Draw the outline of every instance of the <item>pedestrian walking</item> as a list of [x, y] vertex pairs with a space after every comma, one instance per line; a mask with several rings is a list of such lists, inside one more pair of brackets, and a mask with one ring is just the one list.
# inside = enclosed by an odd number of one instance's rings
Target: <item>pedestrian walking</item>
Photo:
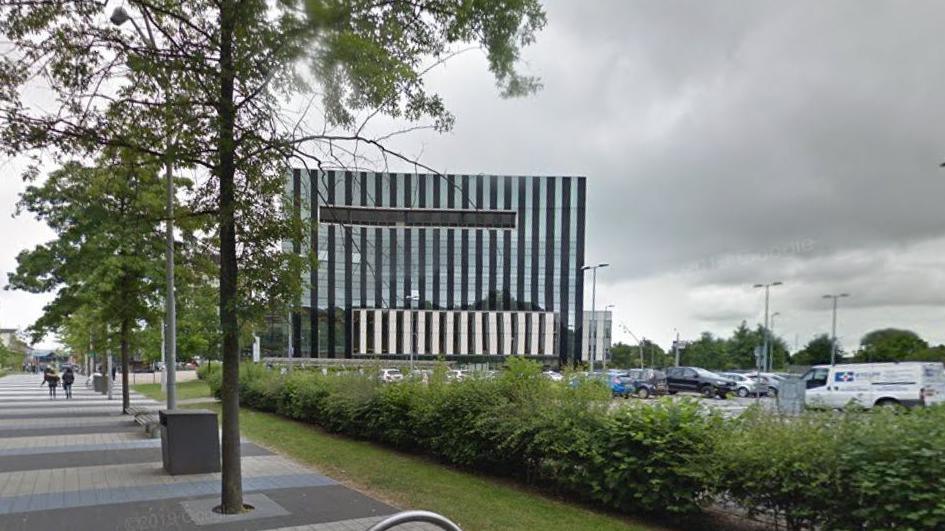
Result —
[[55, 399], [57, 396], [56, 391], [60, 381], [60, 378], [58, 374], [56, 374], [55, 370], [50, 370], [46, 378], [49, 389], [50, 399]]
[[62, 381], [63, 389], [65, 393], [65, 397], [68, 399], [72, 399], [72, 386], [75, 379], [75, 375], [71, 367], [67, 368], [62, 377]]
[[49, 373], [51, 372], [51, 368], [46, 367], [48, 368], [43, 369], [43, 379], [40, 386], [42, 387], [42, 386], [47, 384], [49, 379]]

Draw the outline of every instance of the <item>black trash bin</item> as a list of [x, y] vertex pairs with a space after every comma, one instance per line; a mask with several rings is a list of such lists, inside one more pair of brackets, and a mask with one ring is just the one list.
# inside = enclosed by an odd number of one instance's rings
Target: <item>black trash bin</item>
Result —
[[216, 413], [208, 410], [186, 410], [159, 410], [159, 419], [161, 428], [163, 468], [171, 475], [193, 474], [219, 472], [221, 467], [218, 429]]
[[95, 392], [103, 393], [107, 393], [108, 386], [106, 376], [97, 373], [92, 376], [93, 382], [93, 388]]

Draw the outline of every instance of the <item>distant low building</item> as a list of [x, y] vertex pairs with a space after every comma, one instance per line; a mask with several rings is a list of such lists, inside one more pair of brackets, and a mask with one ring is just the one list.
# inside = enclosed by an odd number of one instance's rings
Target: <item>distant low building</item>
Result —
[[586, 311], [584, 314], [584, 322], [582, 338], [583, 351], [588, 353], [588, 359], [592, 359], [597, 363], [601, 363], [605, 358], [609, 359], [609, 353], [611, 348], [612, 336], [612, 311], [600, 311], [594, 312]]

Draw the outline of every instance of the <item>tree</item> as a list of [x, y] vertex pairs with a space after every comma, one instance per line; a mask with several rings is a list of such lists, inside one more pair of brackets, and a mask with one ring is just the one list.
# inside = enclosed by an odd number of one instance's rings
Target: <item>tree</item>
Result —
[[[822, 364], [829, 364], [831, 360], [832, 341], [829, 335], [822, 334], [817, 336], [807, 343], [803, 349], [795, 354], [790, 360], [792, 364], [797, 365], [806, 366]], [[838, 358], [841, 353], [837, 352]]]
[[611, 365], [616, 368], [640, 368], [640, 350], [638, 346], [625, 344], [621, 342], [617, 342], [611, 346], [610, 351], [611, 361]]
[[915, 360], [917, 356], [925, 352], [929, 347], [928, 343], [921, 339], [915, 332], [892, 328], [873, 330], [862, 337], [860, 344], [861, 348], [856, 357], [857, 362], [876, 362], [909, 361]]
[[[239, 320], [253, 307], [254, 297], [270, 294], [262, 285], [285, 290], [287, 301], [297, 301], [298, 287], [277, 272], [290, 270], [295, 256], [279, 252], [276, 244], [286, 239], [301, 240], [298, 224], [278, 212], [280, 193], [290, 160], [320, 168], [346, 154], [358, 168], [366, 161], [358, 150], [369, 145], [381, 156], [408, 159], [384, 146], [384, 137], [365, 135], [366, 119], [380, 114], [415, 122], [428, 119], [436, 130], [447, 131], [454, 121], [441, 98], [425, 89], [422, 76], [427, 67], [449, 57], [460, 44], [479, 44], [504, 96], [524, 95], [538, 88], [537, 81], [515, 70], [521, 47], [530, 44], [546, 20], [538, 0], [430, 0], [377, 2], [373, 0], [282, 0], [194, 0], [173, 2], [130, 0], [152, 40], [144, 42], [107, 24], [103, 3], [92, 0], [57, 2], [22, 0], [0, 9], [0, 31], [19, 53], [4, 56], [0, 72], [0, 115], [5, 121], [1, 139], [7, 152], [46, 148], [79, 153], [95, 152], [102, 146], [123, 146], [172, 166], [205, 172], [205, 178], [193, 193], [194, 209], [214, 213], [220, 253], [219, 298], [223, 367], [222, 512], [242, 512], [238, 407]], [[37, 76], [49, 83], [61, 105], [50, 112], [24, 105], [16, 89]], [[309, 93], [306, 85], [320, 86], [323, 121], [312, 128], [305, 110], [293, 116], [285, 109], [292, 96]]]
[[727, 369], [735, 368], [727, 353], [727, 344], [726, 340], [714, 336], [709, 332], [703, 332], [698, 340], [689, 342], [682, 351], [681, 356], [681, 365], [701, 367], [712, 370]]
[[151, 317], [161, 276], [161, 239], [154, 226], [155, 212], [160, 212], [160, 192], [162, 188], [153, 168], [113, 152], [99, 166], [88, 167], [76, 162], [68, 162], [40, 185], [30, 185], [21, 196], [18, 209], [32, 213], [47, 224], [56, 235], [55, 239], [17, 255], [17, 270], [9, 275], [9, 286], [34, 293], [56, 291], [55, 299], [44, 307], [44, 313], [30, 328], [34, 341], [48, 334], [68, 329], [75, 333], [75, 326], [67, 327], [71, 317], [116, 326], [119, 335], [123, 376], [122, 408], [126, 412], [130, 404], [128, 374], [131, 336], [139, 321]]

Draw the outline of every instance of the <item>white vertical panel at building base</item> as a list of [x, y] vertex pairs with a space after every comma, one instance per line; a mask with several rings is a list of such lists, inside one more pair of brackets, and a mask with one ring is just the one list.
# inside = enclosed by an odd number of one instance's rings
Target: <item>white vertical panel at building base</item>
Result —
[[381, 310], [374, 310], [374, 354], [382, 354], [382, 317], [383, 315]]
[[459, 313], [460, 322], [459, 325], [460, 331], [459, 336], [459, 341], [460, 341], [458, 354], [468, 354], [468, 312], [464, 311]]
[[430, 349], [430, 354], [437, 355], [443, 352], [440, 344], [439, 333], [439, 328], [440, 312], [436, 311], [431, 312]]
[[388, 331], [388, 349], [391, 354], [397, 353], [397, 332], [396, 317], [397, 311], [393, 310], [388, 310], [388, 324], [389, 322]]
[[425, 332], [426, 316], [431, 312], [423, 311], [417, 311], [417, 325], [416, 344], [417, 342], [416, 351], [417, 354], [425, 354]]
[[503, 337], [502, 354], [507, 355], [512, 352], [512, 320], [513, 312], [503, 312]]
[[526, 341], [526, 321], [524, 312], [520, 312], [516, 314], [517, 323], [516, 338], [516, 354], [521, 355], [525, 355]]
[[412, 317], [414, 312], [410, 310], [405, 310], [403, 313], [403, 317], [401, 335], [401, 348], [400, 352], [404, 354], [410, 353], [413, 351], [412, 346]]
[[488, 316], [489, 322], [488, 321], [489, 335], [489, 353], [493, 355], [498, 354], [498, 328], [497, 317], [498, 313], [494, 312], [489, 312]]
[[474, 350], [473, 354], [483, 354], [482, 322], [483, 312], [474, 312]]
[[531, 313], [531, 326], [529, 332], [530, 343], [529, 354], [532, 355], [539, 355], [539, 331], [540, 327], [538, 322], [541, 315], [540, 313]]
[[367, 310], [361, 309], [363, 310], [359, 310], [359, 321], [358, 325], [359, 331], [359, 347], [358, 352], [363, 354], [367, 354], [367, 348], [366, 344], [367, 336]]
[[542, 314], [544, 321], [544, 354], [549, 356], [554, 354], [554, 314], [549, 312]]
[[447, 312], [445, 316], [445, 327], [446, 325], [445, 336], [446, 343], [444, 346], [443, 351], [445, 355], [453, 355], [453, 347], [455, 342], [454, 335], [454, 312]]

